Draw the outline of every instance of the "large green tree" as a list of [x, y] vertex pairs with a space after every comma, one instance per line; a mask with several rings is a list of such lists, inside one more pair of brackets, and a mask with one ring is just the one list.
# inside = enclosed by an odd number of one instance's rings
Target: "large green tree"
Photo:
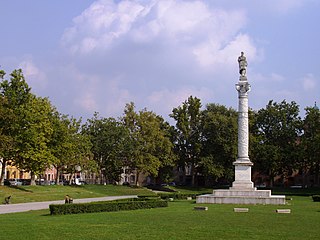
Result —
[[134, 102], [126, 105], [123, 118], [124, 125], [129, 129], [134, 148], [132, 152], [131, 165], [132, 169], [135, 169], [137, 173], [136, 184], [138, 184], [140, 173], [150, 174], [153, 177], [157, 177], [160, 168], [171, 164], [174, 158], [173, 151], [173, 146], [167, 132], [165, 131], [163, 118], [150, 111], [145, 109], [138, 112], [135, 111]]
[[315, 105], [315, 107], [308, 107], [304, 110], [306, 110], [306, 114], [303, 123], [303, 129], [304, 135], [303, 133], [302, 140], [303, 154], [301, 157], [300, 168], [302, 168], [303, 174], [307, 173], [308, 171], [311, 173], [313, 172], [315, 176], [315, 180], [314, 184], [319, 186], [320, 160], [320, 112], [319, 108]]
[[10, 80], [3, 80], [0, 85], [0, 90], [4, 109], [12, 116], [10, 122], [4, 120], [3, 129], [9, 139], [10, 146], [4, 151], [2, 151], [3, 167], [5, 167], [6, 161], [11, 160], [14, 165], [23, 170], [30, 171], [31, 175], [31, 183], [35, 185], [35, 176], [42, 173], [52, 161], [53, 157], [48, 146], [52, 133], [52, 125], [49, 117], [52, 115], [53, 108], [49, 100], [46, 98], [37, 97], [33, 94], [24, 77], [21, 69], [17, 70], [14, 70], [11, 74]]
[[[176, 122], [176, 137], [175, 148], [179, 158], [179, 167], [183, 169], [184, 177], [186, 176], [186, 169], [190, 169], [191, 177], [191, 184], [194, 186], [196, 183], [196, 177], [199, 165], [202, 145], [201, 142], [201, 102], [198, 98], [190, 96], [186, 101], [176, 108], [172, 109], [172, 114], [170, 115]], [[186, 181], [184, 178], [184, 182]]]
[[31, 184], [35, 184], [35, 176], [41, 174], [55, 161], [48, 145], [53, 131], [52, 123], [50, 119], [53, 109], [51, 104], [47, 98], [43, 98], [32, 95], [27, 103], [20, 112], [23, 117], [20, 127], [20, 130], [15, 138], [17, 143], [17, 155], [14, 160], [15, 165], [19, 168], [31, 172]]
[[269, 101], [269, 102], [265, 109], [260, 109], [257, 113], [254, 129], [257, 140], [253, 150], [251, 151], [253, 155], [252, 159], [255, 165], [255, 168], [262, 172], [263, 172], [270, 176], [270, 183], [272, 187], [275, 175], [281, 175], [284, 179], [291, 174], [293, 169], [297, 167], [297, 163], [299, 160], [300, 155], [299, 138], [301, 135], [302, 122], [299, 116], [299, 106], [294, 102], [288, 103], [284, 100], [280, 103]]
[[215, 183], [219, 178], [223, 178], [227, 180], [231, 180], [233, 176], [233, 167], [232, 163], [236, 160], [237, 148], [237, 112], [233, 109], [217, 104], [208, 104], [202, 114], [202, 147], [201, 160], [199, 164], [201, 166], [202, 174], [205, 176], [207, 180], [211, 178]]
[[132, 146], [131, 141], [128, 130], [123, 124], [123, 123], [113, 118], [100, 118], [96, 112], [93, 118], [88, 120], [83, 129], [83, 131], [89, 135], [92, 146], [92, 152], [95, 160], [98, 165], [101, 172], [109, 183], [114, 183], [119, 181], [124, 167], [128, 165], [128, 160], [131, 155]]
[[81, 171], [90, 170], [95, 170], [94, 163], [91, 158], [91, 143], [87, 134], [81, 132], [81, 119], [78, 120], [72, 117], [65, 115], [60, 114], [60, 113], [56, 111], [52, 114], [51, 119], [53, 127], [53, 133], [49, 145], [54, 158], [52, 165], [56, 168], [56, 183], [59, 184], [60, 182], [60, 175], [63, 173], [67, 173], [73, 175], [77, 170], [81, 169]]
[[0, 87], [1, 103], [0, 120], [1, 124], [0, 128], [1, 140], [0, 150], [1, 154], [1, 160], [2, 166], [0, 180], [0, 185], [3, 185], [3, 182], [5, 174], [5, 168], [9, 160], [14, 164], [18, 156], [17, 154], [18, 152], [17, 138], [23, 129], [22, 127], [25, 120], [23, 115], [25, 108], [32, 97], [31, 90], [25, 80], [21, 70], [14, 70], [10, 75], [10, 80], [5, 79], [5, 73], [2, 69], [0, 72], [0, 76], [1, 80]]

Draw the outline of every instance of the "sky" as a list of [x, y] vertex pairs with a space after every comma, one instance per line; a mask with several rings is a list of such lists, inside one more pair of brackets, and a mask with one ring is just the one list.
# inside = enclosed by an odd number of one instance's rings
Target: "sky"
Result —
[[243, 50], [248, 60], [247, 77], [251, 87], [249, 95], [249, 107], [255, 110], [265, 108], [269, 101], [295, 101], [300, 107], [303, 116], [305, 107], [314, 106], [316, 100], [320, 106], [320, 13], [320, 1], [316, 0], [144, 0], [57, 0], [53, 1], [33, 0], [0, 0], [0, 22], [1, 26], [0, 41], [0, 69], [6, 70], [7, 78], [12, 70], [21, 68], [29, 85], [37, 96], [48, 97], [59, 112], [85, 120], [92, 117], [95, 112], [99, 112], [102, 117], [122, 117], [126, 103], [134, 102], [137, 110], [146, 109], [152, 111], [168, 120], [173, 108], [180, 106], [190, 95], [200, 98], [203, 106], [209, 103], [216, 103], [237, 109], [238, 97], [235, 85], [239, 81], [238, 57]]

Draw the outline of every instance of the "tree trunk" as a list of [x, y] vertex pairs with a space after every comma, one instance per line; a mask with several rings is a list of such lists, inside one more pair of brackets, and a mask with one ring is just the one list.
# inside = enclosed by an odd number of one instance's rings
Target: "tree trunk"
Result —
[[182, 177], [183, 181], [183, 185], [186, 185], [186, 167], [184, 164], [183, 169], [183, 176]]
[[139, 178], [140, 172], [138, 171], [136, 171], [136, 175], [135, 184], [138, 188], [139, 185]]
[[270, 175], [270, 188], [273, 188], [274, 184], [274, 175], [270, 169], [269, 177]]
[[75, 175], [75, 173], [72, 173], [69, 179], [69, 185], [72, 185], [72, 180]]
[[315, 174], [315, 184], [318, 188], [319, 186], [319, 171], [320, 167], [319, 166], [320, 164], [318, 164], [316, 165]]
[[60, 171], [58, 167], [56, 167], [56, 172], [55, 181], [56, 185], [60, 185], [60, 180], [59, 182], [60, 178]]
[[36, 184], [35, 180], [36, 176], [32, 171], [31, 173], [31, 181], [30, 185], [35, 186]]
[[103, 170], [100, 170], [100, 184], [103, 185], [104, 183], [104, 175]]
[[3, 186], [4, 184], [5, 172], [6, 168], [6, 164], [7, 160], [6, 159], [2, 159], [1, 171], [0, 178], [0, 186]]
[[195, 177], [196, 177], [195, 164], [193, 164], [191, 165], [191, 169], [192, 183], [192, 187], [195, 187], [196, 180]]

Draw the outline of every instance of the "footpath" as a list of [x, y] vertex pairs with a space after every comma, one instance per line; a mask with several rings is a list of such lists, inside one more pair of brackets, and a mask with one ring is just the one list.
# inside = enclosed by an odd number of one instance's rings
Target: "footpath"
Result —
[[[15, 204], [1, 204], [0, 207], [0, 214], [12, 213], [19, 212], [24, 212], [32, 210], [36, 210], [49, 209], [49, 205], [52, 204], [64, 204], [64, 200], [59, 200], [57, 201], [36, 202], [23, 203]], [[111, 196], [105, 197], [91, 198], [77, 199], [73, 199], [73, 203], [85, 203], [89, 202], [108, 201], [129, 198], [135, 198], [138, 196], [134, 195], [128, 195], [124, 196]]]

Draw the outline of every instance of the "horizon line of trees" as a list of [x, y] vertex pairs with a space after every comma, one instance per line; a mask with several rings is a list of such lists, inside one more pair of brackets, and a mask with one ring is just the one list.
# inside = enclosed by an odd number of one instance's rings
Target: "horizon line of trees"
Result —
[[[31, 173], [31, 183], [35, 184], [35, 178], [53, 165], [57, 171], [55, 182], [59, 183], [60, 174], [67, 173], [73, 175], [79, 169], [100, 174], [110, 183], [118, 182], [125, 167], [136, 171], [138, 177], [141, 173], [151, 176], [156, 182], [168, 182], [174, 180], [173, 169], [180, 169], [185, 183], [187, 174], [191, 174], [191, 185], [199, 185], [198, 176], [202, 176], [206, 185], [222, 181], [232, 181], [234, 172], [232, 163], [237, 159], [237, 111], [218, 104], [211, 103], [202, 108], [201, 99], [191, 96], [180, 105], [172, 110], [170, 117], [175, 120], [175, 126], [171, 126], [163, 117], [145, 109], [137, 111], [133, 102], [126, 104], [122, 117], [116, 119], [111, 117], [105, 118], [96, 113], [84, 123], [79, 119], [62, 114], [52, 105], [48, 98], [39, 97], [32, 93], [23, 75], [22, 69], [12, 71], [9, 79], [5, 79], [5, 72], [0, 69], [0, 160], [1, 164], [0, 185], [4, 184], [5, 168], [8, 163]], [[280, 175], [285, 179], [297, 170], [305, 174], [312, 172], [319, 181], [320, 161], [320, 110], [316, 107], [307, 107], [304, 119], [299, 116], [299, 106], [293, 101], [288, 103], [284, 100], [279, 103], [270, 100], [266, 107], [257, 111], [249, 110], [250, 138], [250, 158], [254, 165], [254, 169], [269, 176], [272, 185], [275, 176]], [[136, 185], [140, 179], [136, 176]]]

